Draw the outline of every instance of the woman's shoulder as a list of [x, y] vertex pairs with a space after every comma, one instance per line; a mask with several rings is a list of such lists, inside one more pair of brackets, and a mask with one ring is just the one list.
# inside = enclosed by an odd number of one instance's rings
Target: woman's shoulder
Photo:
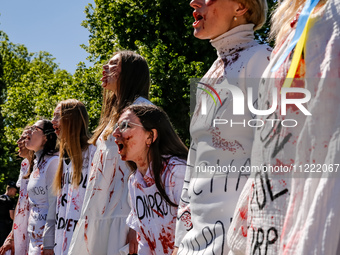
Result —
[[253, 47], [249, 48], [249, 56], [248, 60], [246, 64], [246, 70], [245, 76], [248, 77], [255, 78], [259, 78], [262, 76], [263, 72], [268, 65], [270, 61], [270, 57], [272, 52], [272, 48], [268, 45], [264, 44], [257, 44]]
[[172, 165], [184, 165], [186, 166], [187, 161], [184, 159], [182, 159], [176, 156], [166, 156], [166, 157], [168, 160], [168, 166], [169, 164]]
[[83, 151], [83, 154], [87, 154], [88, 153], [93, 156], [93, 155], [95, 152], [97, 148], [98, 147], [92, 144], [90, 144], [87, 148], [87, 149]]
[[135, 104], [148, 104], [152, 105], [152, 102], [151, 102], [147, 99], [143, 97], [139, 97], [132, 103]]
[[181, 159], [176, 156], [168, 156], [167, 161], [166, 169], [165, 173], [167, 176], [170, 172], [171, 173], [171, 177], [180, 178], [184, 177], [186, 169], [187, 163], [187, 161], [183, 159]]

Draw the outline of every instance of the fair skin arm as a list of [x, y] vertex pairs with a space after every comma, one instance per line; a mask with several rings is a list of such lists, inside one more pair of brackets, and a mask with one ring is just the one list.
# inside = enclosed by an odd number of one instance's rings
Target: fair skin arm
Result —
[[172, 253], [172, 255], [177, 255], [178, 249], [178, 247], [175, 247]]
[[44, 249], [43, 245], [40, 246], [41, 250], [40, 254], [43, 255], [54, 255], [54, 253], [53, 249]]

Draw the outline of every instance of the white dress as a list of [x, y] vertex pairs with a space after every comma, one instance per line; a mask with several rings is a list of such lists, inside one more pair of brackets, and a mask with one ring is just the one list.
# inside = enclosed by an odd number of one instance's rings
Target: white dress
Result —
[[81, 175], [81, 180], [79, 186], [75, 187], [72, 183], [72, 175], [73, 171], [72, 160], [67, 164], [63, 159], [63, 171], [60, 196], [58, 194], [56, 212], [55, 235], [55, 242], [54, 253], [59, 255], [60, 254], [67, 255], [70, 242], [71, 242], [72, 236], [80, 215], [81, 210], [88, 181], [88, 177], [90, 172], [92, 160], [96, 149], [95, 145], [90, 145], [86, 150], [82, 152], [83, 163]]
[[[129, 191], [132, 208], [129, 216], [127, 219], [127, 224], [138, 233], [138, 255], [171, 255], [174, 248], [177, 208], [167, 204], [165, 200], [160, 194], [155, 184], [149, 167], [144, 177], [138, 170], [129, 179]], [[164, 167], [161, 178], [164, 184], [165, 191], [171, 201], [178, 204], [180, 199], [186, 167], [186, 161], [178, 159], [177, 157], [172, 157], [167, 159], [167, 163]]]
[[[339, 254], [340, 223], [339, 219], [340, 209], [339, 197], [340, 193], [339, 177], [340, 149], [340, 88], [339, 84], [340, 72], [340, 1], [329, 0], [322, 6], [317, 6], [317, 11], [311, 15], [314, 24], [309, 30], [303, 58], [300, 62], [295, 78], [307, 78], [303, 81], [293, 83], [291, 87], [301, 87], [311, 92], [311, 99], [303, 105], [313, 115], [307, 116], [294, 105], [288, 105], [286, 115], [281, 114], [281, 109], [280, 91], [291, 63], [292, 53], [285, 61], [277, 71], [271, 72], [272, 68], [286, 49], [292, 38], [296, 28], [291, 29], [284, 40], [278, 43], [272, 54], [270, 64], [263, 74], [264, 78], [258, 92], [263, 96], [259, 102], [259, 109], [268, 109], [268, 102], [272, 102], [273, 88], [277, 88], [278, 98], [278, 107], [272, 115], [258, 117], [264, 120], [269, 119], [277, 119], [274, 126], [266, 125], [256, 131], [252, 157], [253, 166], [268, 165], [287, 168], [282, 171], [266, 172], [262, 169], [254, 174], [255, 178], [251, 178], [244, 189], [236, 210], [233, 225], [228, 234], [228, 239], [233, 249], [233, 254], [261, 254], [275, 255], [286, 254], [292, 255], [299, 254]], [[297, 125], [291, 121], [282, 124], [282, 120], [296, 120]], [[248, 229], [245, 237], [241, 233], [241, 229]], [[299, 94], [292, 94], [292, 98], [299, 98]], [[240, 217], [241, 212], [248, 217]]]
[[[254, 40], [253, 24], [239, 26], [231, 30], [211, 41], [212, 45], [216, 48], [218, 58], [200, 81], [213, 87], [221, 98], [221, 104], [216, 97], [217, 105], [204, 90], [197, 89], [196, 106], [190, 125], [190, 132], [192, 139], [188, 159], [188, 164], [178, 216], [176, 231], [176, 244], [179, 248], [178, 254], [225, 254], [229, 251], [225, 239], [238, 198], [249, 174], [240, 172], [242, 166], [249, 166], [253, 139], [254, 128], [247, 125], [248, 121], [254, 117], [249, 110], [245, 110], [245, 115], [233, 115], [233, 98], [228, 90], [224, 89], [220, 84], [226, 80], [230, 84], [236, 86], [246, 95], [248, 86], [253, 89], [253, 104], [256, 104], [258, 83], [263, 71], [269, 62], [270, 46], [260, 45]], [[214, 120], [228, 120], [227, 124], [213, 126]], [[206, 86], [198, 86], [209, 91], [214, 94], [212, 90]], [[221, 171], [209, 171], [213, 167]], [[229, 171], [230, 167], [237, 170], [237, 172]], [[244, 109], [247, 109], [246, 102]], [[206, 113], [202, 110], [206, 108]]]
[[27, 187], [29, 179], [23, 179], [22, 177], [26, 175], [29, 168], [29, 161], [26, 159], [24, 159], [21, 164], [20, 173], [16, 186], [20, 188], [17, 206], [16, 205], [15, 217], [13, 225], [14, 238], [15, 250], [15, 254], [20, 255], [24, 255], [28, 254], [28, 247], [29, 241], [27, 229], [28, 228], [29, 210], [30, 212], [29, 205]]
[[[120, 250], [127, 244], [127, 236], [129, 228], [126, 224], [126, 219], [130, 211], [130, 207], [128, 201], [128, 179], [130, 172], [127, 166], [120, 158], [116, 143], [114, 142], [115, 138], [110, 134], [105, 141], [101, 134], [96, 143], [97, 148], [92, 162], [91, 171], [86, 190], [80, 217], [73, 235], [68, 254], [78, 255], [79, 254], [113, 255], [120, 254]], [[147, 100], [139, 97], [135, 103], [151, 103]]]
[[53, 194], [52, 185], [58, 165], [58, 156], [45, 156], [38, 166], [37, 165], [38, 160], [41, 155], [42, 151], [36, 152], [35, 164], [28, 183], [27, 188], [29, 200], [30, 212], [28, 227], [28, 232], [30, 241], [29, 244], [29, 254], [31, 255], [35, 254], [40, 255], [41, 250], [40, 247], [43, 243], [45, 247], [47, 243], [53, 247], [54, 231], [50, 231], [46, 234], [44, 234], [45, 230], [45, 224], [49, 221], [54, 222], [55, 216], [56, 196]]

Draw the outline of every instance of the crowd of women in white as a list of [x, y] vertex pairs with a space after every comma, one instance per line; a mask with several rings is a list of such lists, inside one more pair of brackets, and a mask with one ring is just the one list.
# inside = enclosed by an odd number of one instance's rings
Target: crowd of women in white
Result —
[[[19, 154], [23, 159], [17, 184], [20, 188], [13, 229], [0, 250], [0, 254], [110, 254], [282, 254], [337, 254], [340, 250], [340, 225], [336, 215], [340, 212], [340, 204], [335, 202], [340, 192], [334, 173], [323, 173], [322, 177], [306, 176], [297, 179], [292, 172], [270, 173], [259, 170], [251, 177], [237, 173], [199, 173], [192, 169], [212, 165], [232, 165], [237, 167], [269, 164], [275, 166], [309, 163], [332, 164], [339, 163], [340, 153], [340, 88], [337, 84], [340, 64], [340, 2], [335, 0], [284, 0], [274, 14], [271, 34], [277, 40], [273, 53], [267, 45], [259, 45], [254, 39], [254, 31], [265, 23], [267, 5], [265, 0], [191, 0], [190, 5], [194, 10], [194, 35], [201, 39], [210, 39], [212, 46], [216, 48], [218, 57], [200, 83], [220, 94], [221, 106], [205, 100], [206, 113], [202, 114], [204, 90], [198, 89], [196, 104], [190, 127], [192, 141], [189, 151], [174, 130], [166, 113], [148, 100], [150, 81], [149, 68], [144, 58], [131, 51], [118, 51], [103, 67], [102, 87], [104, 88], [102, 110], [99, 124], [91, 137], [88, 130], [89, 119], [84, 103], [74, 99], [58, 102], [52, 120], [41, 120], [25, 128], [18, 142]], [[280, 106], [269, 116], [258, 116], [262, 119], [273, 118], [282, 120], [289, 118], [299, 119], [299, 127], [278, 126], [257, 128], [255, 134], [251, 127], [240, 128], [225, 126], [211, 127], [214, 119], [238, 119], [233, 115], [230, 94], [217, 85], [225, 81], [232, 82], [246, 94], [249, 87], [259, 96], [252, 102], [262, 110], [270, 108], [273, 87], [281, 89], [293, 64], [296, 68], [292, 77], [300, 79], [289, 86], [308, 89], [312, 95], [307, 107], [313, 116], [301, 115], [296, 107], [289, 107], [286, 115], [282, 115]], [[307, 38], [303, 43], [303, 53], [290, 45], [299, 39]], [[250, 120], [255, 117], [249, 111], [241, 118]], [[255, 77], [261, 79], [260, 85], [254, 82]], [[300, 98], [295, 93], [290, 98]], [[314, 78], [309, 81], [299, 78]], [[299, 37], [300, 30], [306, 32]]]

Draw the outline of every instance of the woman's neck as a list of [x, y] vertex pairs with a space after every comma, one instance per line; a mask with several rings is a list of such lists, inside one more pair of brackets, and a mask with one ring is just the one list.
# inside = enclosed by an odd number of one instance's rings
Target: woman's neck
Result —
[[147, 172], [148, 168], [148, 166], [147, 162], [142, 163], [138, 164], [137, 163], [137, 167], [138, 171], [142, 174], [143, 177]]

